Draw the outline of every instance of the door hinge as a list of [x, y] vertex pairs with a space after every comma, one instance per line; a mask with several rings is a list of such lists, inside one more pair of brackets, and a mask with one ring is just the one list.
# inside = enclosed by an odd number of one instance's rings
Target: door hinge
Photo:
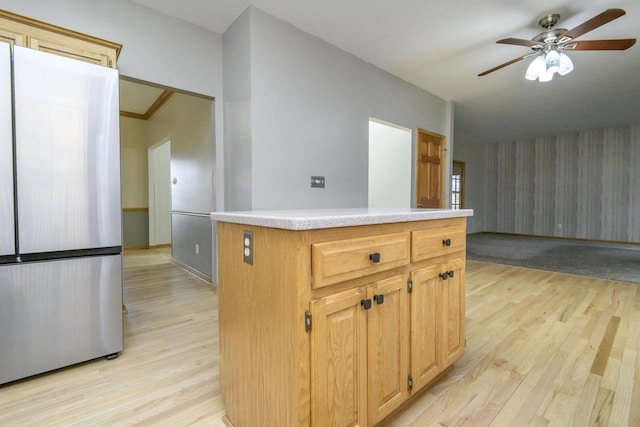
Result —
[[407, 284], [407, 291], [408, 293], [412, 293], [413, 289], [413, 283], [411, 279], [408, 279]]
[[408, 391], [411, 391], [413, 387], [413, 380], [411, 375], [409, 375], [408, 378]]
[[305, 324], [305, 332], [310, 332], [312, 328], [312, 317], [311, 313], [307, 310], [306, 309], [304, 318]]

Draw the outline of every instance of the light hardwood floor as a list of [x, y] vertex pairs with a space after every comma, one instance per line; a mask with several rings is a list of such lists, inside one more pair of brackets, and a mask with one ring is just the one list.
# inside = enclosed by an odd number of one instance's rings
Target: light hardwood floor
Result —
[[[409, 405], [395, 418], [386, 422], [386, 426], [571, 426], [640, 426], [640, 292], [637, 285], [479, 262], [468, 261], [467, 274], [467, 352], [448, 374]], [[154, 425], [180, 426], [191, 425], [220, 426], [224, 405], [218, 384], [217, 297], [205, 283], [170, 263], [167, 251], [134, 251], [125, 256], [125, 295], [128, 311], [125, 322], [125, 351], [114, 362], [100, 359], [0, 387], [0, 426], [45, 425]]]

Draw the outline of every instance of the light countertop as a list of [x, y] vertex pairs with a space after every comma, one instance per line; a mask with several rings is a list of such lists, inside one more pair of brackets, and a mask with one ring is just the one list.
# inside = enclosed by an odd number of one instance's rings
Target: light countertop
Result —
[[411, 208], [401, 209], [381, 209], [354, 208], [350, 209], [321, 209], [287, 210], [238, 211], [228, 212], [212, 212], [210, 216], [213, 221], [225, 222], [293, 230], [304, 230], [379, 224], [451, 218], [473, 216], [473, 210], [469, 209], [454, 210], [446, 209], [415, 209]]

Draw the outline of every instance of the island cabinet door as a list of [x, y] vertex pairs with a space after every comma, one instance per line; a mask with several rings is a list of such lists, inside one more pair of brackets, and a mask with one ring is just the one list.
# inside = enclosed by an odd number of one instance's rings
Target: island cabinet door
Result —
[[465, 275], [464, 267], [465, 263], [462, 257], [445, 262], [443, 271], [446, 272], [448, 277], [442, 281], [443, 287], [443, 302], [442, 306], [444, 310], [443, 317], [445, 322], [443, 343], [444, 342], [444, 368], [450, 366], [464, 354], [465, 348]]
[[437, 376], [443, 369], [443, 351], [442, 340], [444, 339], [443, 328], [442, 286], [443, 282], [439, 275], [442, 271], [441, 265], [435, 264], [413, 272], [411, 276], [413, 288], [410, 300], [410, 334], [411, 346], [410, 367], [412, 378], [412, 393], [417, 392]]
[[362, 287], [334, 294], [311, 302], [311, 311], [313, 322], [311, 334], [311, 425], [319, 427], [346, 426], [366, 426], [367, 422], [366, 327], [366, 311], [362, 301], [366, 299], [366, 288]]
[[368, 338], [368, 419], [369, 425], [375, 425], [403, 403], [409, 396], [408, 384], [409, 368], [409, 317], [407, 284], [408, 280], [408, 275], [399, 275], [370, 284], [367, 288], [367, 298], [372, 301], [371, 308], [368, 312], [367, 334]]

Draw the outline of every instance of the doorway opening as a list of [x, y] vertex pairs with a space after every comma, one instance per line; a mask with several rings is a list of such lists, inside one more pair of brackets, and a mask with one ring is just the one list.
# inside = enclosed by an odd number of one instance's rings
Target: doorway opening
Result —
[[370, 118], [369, 123], [369, 155], [368, 188], [368, 208], [411, 208], [411, 178], [412, 174], [411, 143], [412, 139], [411, 130], [397, 125]]
[[453, 160], [452, 174], [451, 183], [451, 209], [464, 209], [464, 194], [465, 172], [465, 162], [461, 161]]
[[167, 246], [171, 245], [171, 175], [170, 170], [171, 148], [171, 143], [169, 139], [165, 139], [148, 148], [148, 160], [149, 188], [148, 192], [149, 202], [149, 247]]

